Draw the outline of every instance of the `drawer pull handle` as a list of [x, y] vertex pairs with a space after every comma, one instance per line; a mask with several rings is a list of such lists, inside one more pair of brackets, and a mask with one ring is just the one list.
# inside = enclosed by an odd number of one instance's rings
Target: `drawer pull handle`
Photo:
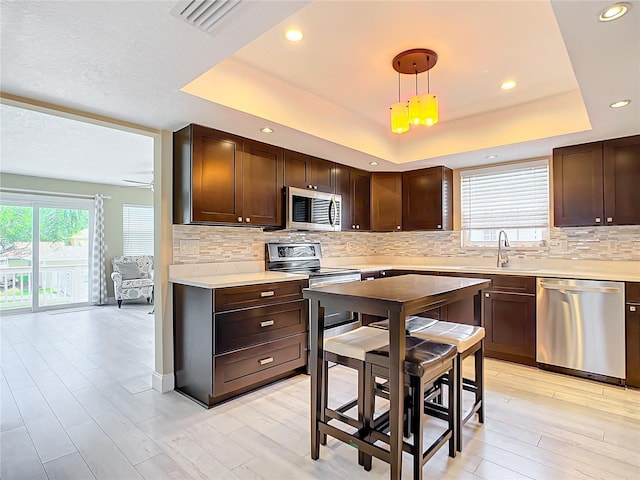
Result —
[[634, 312], [636, 311], [636, 307], [634, 306], [630, 306], [629, 309], [630, 312]]
[[267, 321], [262, 321], [260, 324], [261, 327], [267, 327], [275, 324], [273, 320], [269, 320]]
[[265, 297], [269, 297], [274, 296], [275, 292], [273, 291], [264, 291], [262, 292], [261, 292], [260, 296], [264, 298]]
[[259, 361], [260, 365], [265, 365], [273, 362], [274, 360], [274, 358], [273, 357], [269, 357], [264, 359], [263, 359]]

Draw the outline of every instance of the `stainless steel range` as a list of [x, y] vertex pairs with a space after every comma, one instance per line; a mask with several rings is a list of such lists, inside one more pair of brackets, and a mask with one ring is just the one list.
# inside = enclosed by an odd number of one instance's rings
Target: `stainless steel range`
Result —
[[[359, 270], [340, 268], [329, 268], [320, 266], [320, 260], [322, 256], [320, 243], [316, 242], [307, 243], [266, 243], [266, 270], [296, 273], [301, 273], [309, 275], [309, 287], [330, 284], [360, 281], [361, 277]], [[335, 335], [361, 326], [358, 315], [353, 312], [337, 311], [325, 311], [325, 337]]]

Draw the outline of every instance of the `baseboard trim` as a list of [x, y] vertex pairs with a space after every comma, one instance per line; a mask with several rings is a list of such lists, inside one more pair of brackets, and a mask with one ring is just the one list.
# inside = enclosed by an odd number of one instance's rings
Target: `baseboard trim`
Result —
[[175, 386], [175, 381], [173, 373], [167, 374], [160, 374], [156, 372], [152, 372], [152, 388], [157, 391], [164, 393], [174, 390]]

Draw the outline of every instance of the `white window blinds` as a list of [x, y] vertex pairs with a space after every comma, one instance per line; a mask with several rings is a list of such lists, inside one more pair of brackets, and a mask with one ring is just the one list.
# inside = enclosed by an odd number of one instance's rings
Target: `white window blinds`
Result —
[[154, 255], [154, 213], [153, 206], [149, 205], [143, 205], [123, 204], [123, 255]]
[[461, 223], [464, 244], [482, 244], [496, 241], [499, 230], [504, 229], [512, 242], [539, 242], [547, 238], [549, 223], [549, 181], [548, 160], [539, 161], [461, 171]]

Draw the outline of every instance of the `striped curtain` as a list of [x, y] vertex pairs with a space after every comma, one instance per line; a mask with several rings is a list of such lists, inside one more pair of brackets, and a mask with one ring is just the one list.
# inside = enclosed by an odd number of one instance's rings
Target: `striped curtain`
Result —
[[91, 303], [95, 305], [102, 305], [107, 303], [107, 286], [105, 262], [104, 222], [104, 196], [100, 194], [95, 194], [94, 232], [93, 236], [92, 251], [91, 286]]

